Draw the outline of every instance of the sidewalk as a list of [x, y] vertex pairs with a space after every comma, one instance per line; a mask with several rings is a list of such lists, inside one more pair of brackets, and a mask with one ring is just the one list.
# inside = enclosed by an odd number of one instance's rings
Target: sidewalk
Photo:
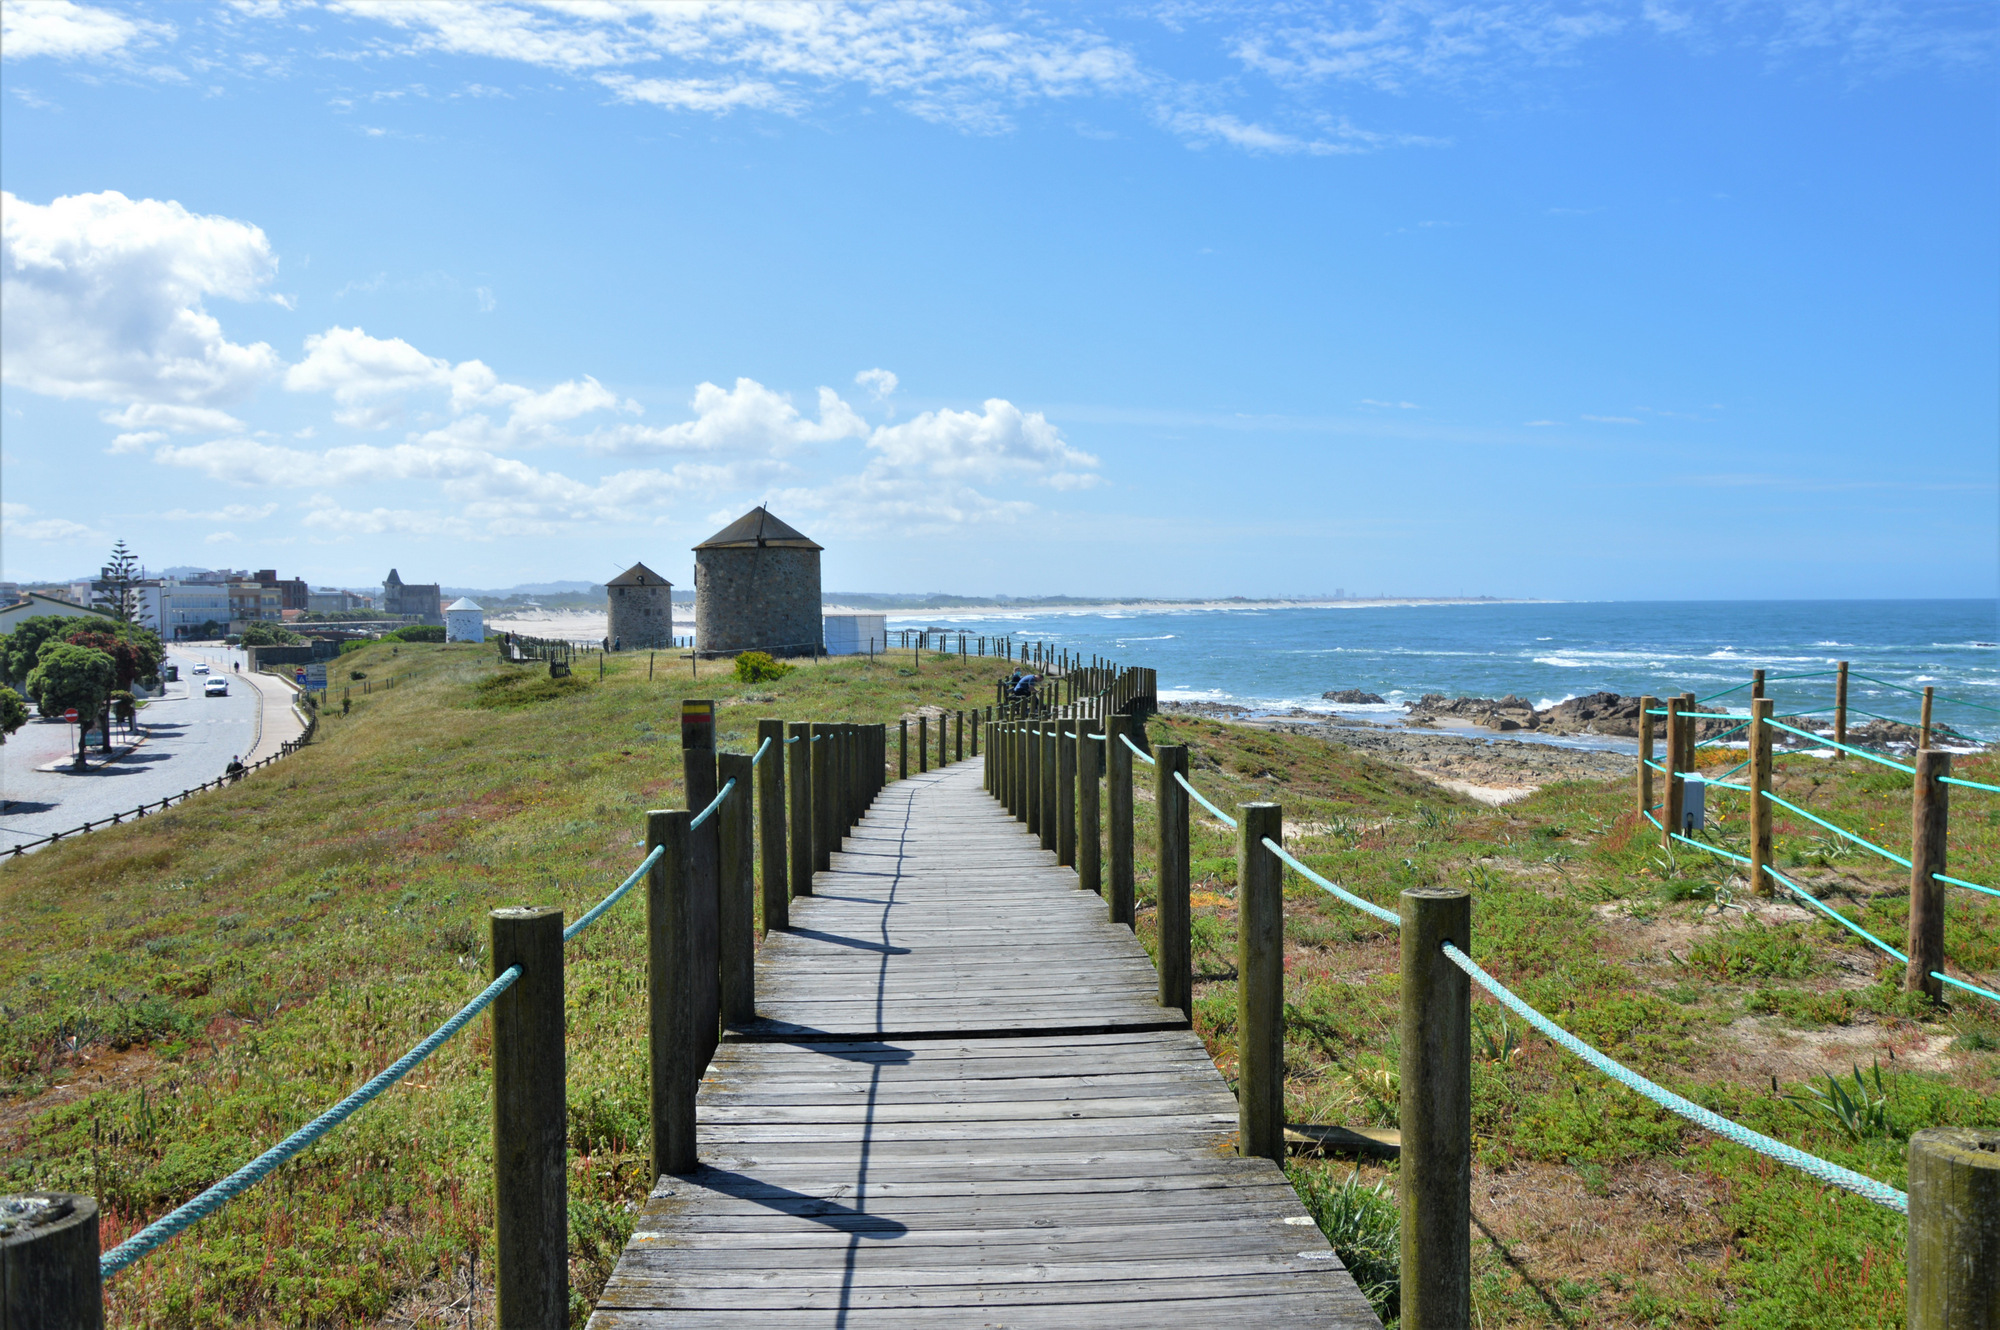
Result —
[[245, 671], [231, 674], [232, 683], [246, 685], [255, 689], [260, 697], [259, 721], [253, 746], [243, 759], [246, 765], [278, 754], [285, 743], [298, 738], [304, 732], [305, 724], [295, 704], [299, 693], [293, 686], [277, 677]]

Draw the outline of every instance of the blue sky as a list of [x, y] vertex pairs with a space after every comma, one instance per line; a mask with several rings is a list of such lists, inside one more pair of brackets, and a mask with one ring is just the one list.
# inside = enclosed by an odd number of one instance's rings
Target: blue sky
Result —
[[0, 459], [7, 578], [78, 575], [123, 536], [148, 564], [283, 568], [320, 584], [371, 585], [386, 572], [474, 587], [611, 575], [638, 559], [684, 581], [693, 542], [760, 500], [825, 544], [828, 588], [1009, 594], [1308, 595], [1334, 592], [1644, 598], [1996, 595], [2000, 584], [1994, 11], [1986, 4], [1536, 2], [1103, 6], [467, 4], [91, 5], [7, 0], [0, 46], [0, 186], [6, 189]]

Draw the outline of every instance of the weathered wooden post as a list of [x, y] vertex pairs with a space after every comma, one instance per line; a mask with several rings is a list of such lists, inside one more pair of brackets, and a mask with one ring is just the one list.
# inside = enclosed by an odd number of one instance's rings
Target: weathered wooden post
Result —
[[1913, 788], [1911, 860], [1912, 872], [1905, 983], [1906, 992], [1923, 992], [1934, 1000], [1942, 999], [1942, 982], [1932, 976], [1944, 966], [1945, 885], [1935, 875], [1945, 872], [1949, 814], [1949, 788], [1941, 780], [1951, 774], [1951, 753], [1924, 748], [1916, 753]]
[[102, 1330], [104, 1323], [102, 1285], [99, 1272], [100, 1242], [98, 1205], [91, 1197], [63, 1193], [37, 1192], [0, 1196], [0, 1326], [7, 1330]]
[[975, 707], [972, 714], [972, 723], [969, 736], [970, 746], [970, 756], [976, 759], [979, 755], [980, 732], [983, 722], [980, 710]]
[[1397, 1190], [1401, 1213], [1402, 1325], [1408, 1330], [1465, 1330], [1470, 1324], [1470, 1078], [1469, 977], [1442, 953], [1446, 941], [1470, 956], [1470, 894], [1461, 888], [1424, 887], [1401, 892], [1401, 965], [1400, 1080], [1401, 1176]]
[[[700, 826], [689, 825], [688, 870], [692, 900], [689, 917], [695, 968], [691, 991], [697, 1004], [694, 1024], [702, 1041], [699, 1047], [702, 1066], [714, 1051], [718, 1038], [719, 827], [713, 816]], [[696, 816], [712, 802], [717, 790], [713, 700], [685, 700], [682, 704], [682, 737], [684, 761], [684, 788], [689, 812]]]
[[1079, 726], [1076, 769], [1077, 813], [1076, 864], [1080, 886], [1101, 895], [1103, 890], [1101, 849], [1100, 780], [1104, 762], [1103, 742], [1098, 736], [1101, 728], [1096, 721], [1084, 721]]
[[1076, 758], [1078, 722], [1073, 719], [1063, 719], [1057, 723], [1057, 860], [1060, 865], [1075, 866], [1077, 845]]
[[697, 1029], [696, 978], [702, 968], [695, 955], [692, 928], [694, 885], [690, 877], [690, 810], [656, 810], [647, 814], [647, 850], [664, 845], [665, 852], [648, 873], [647, 896], [651, 1177], [692, 1172], [696, 1166], [695, 1097], [707, 1059]]
[[1766, 695], [1766, 670], [1759, 668], [1752, 671], [1751, 697], [1752, 701], [1763, 699]]
[[815, 871], [827, 871], [830, 867], [830, 855], [835, 846], [830, 810], [832, 794], [831, 726], [823, 722], [815, 722], [810, 725], [813, 865]]
[[1661, 841], [1663, 848], [1672, 849], [1672, 834], [1681, 831], [1685, 794], [1684, 783], [1679, 773], [1686, 769], [1680, 765], [1685, 723], [1681, 712], [1682, 702], [1678, 697], [1667, 700], [1666, 787], [1665, 815], [1661, 820]]
[[1775, 882], [1768, 871], [1772, 866], [1773, 807], [1768, 798], [1773, 778], [1773, 700], [1760, 697], [1752, 700], [1750, 736], [1750, 874], [1754, 893], [1767, 897], [1775, 895]]
[[1049, 718], [1038, 725], [1041, 806], [1039, 832], [1042, 849], [1054, 852], [1057, 848], [1059, 831], [1059, 744], [1057, 722]]
[[1908, 1151], [1907, 1330], [1991, 1330], [2000, 1323], [2000, 1129], [1971, 1127], [1935, 1127], [1912, 1135]]
[[1042, 831], [1042, 773], [1041, 722], [1037, 720], [1023, 722], [1025, 771], [1026, 831], [1040, 838]]
[[789, 792], [788, 809], [790, 826], [788, 886], [794, 895], [812, 895], [812, 876], [814, 868], [811, 810], [811, 761], [810, 724], [792, 721], [788, 726], [793, 743], [787, 764]]
[[919, 714], [918, 719], [918, 728], [919, 772], [923, 773], [929, 771], [928, 715]]
[[755, 774], [752, 755], [722, 754], [718, 758], [718, 778], [724, 785], [733, 780], [735, 785], [714, 816], [719, 820], [718, 922], [719, 1022], [727, 1027], [754, 1020], [754, 991], [755, 911], [753, 793]]
[[780, 719], [762, 719], [758, 726], [759, 747], [768, 742], [770, 746], [763, 755], [757, 795], [759, 822], [763, 917], [764, 930], [789, 926], [788, 857], [786, 851], [787, 827], [785, 793], [785, 723]]
[[568, 1318], [567, 1144], [563, 912], [556, 908], [504, 907], [490, 912], [491, 978], [518, 964], [522, 975], [490, 1006], [492, 1027], [496, 1325], [540, 1330], [566, 1330]]
[[1109, 866], [1107, 904], [1110, 921], [1134, 927], [1136, 914], [1133, 845], [1133, 754], [1126, 741], [1133, 729], [1132, 717], [1115, 712], [1106, 718], [1105, 752]]
[[1932, 717], [1934, 694], [1934, 686], [1926, 685], [1923, 690], [1921, 706], [1919, 750], [1931, 747]]
[[898, 780], [907, 780], [909, 773], [909, 737], [907, 716], [899, 719], [899, 747]]
[[1650, 764], [1654, 758], [1654, 719], [1651, 713], [1659, 705], [1653, 697], [1641, 697], [1638, 730], [1639, 751], [1637, 772], [1638, 784], [1637, 806], [1641, 820], [1652, 813], [1654, 803], [1653, 771]]
[[940, 769], [950, 765], [949, 746], [950, 712], [941, 711], [939, 716], [937, 752], [937, 764]]
[[1248, 1157], [1263, 1157], [1282, 1163], [1285, 1156], [1283, 1030], [1284, 967], [1282, 862], [1262, 843], [1266, 838], [1282, 844], [1282, 806], [1273, 802], [1239, 804], [1238, 909], [1239, 954], [1238, 958], [1239, 1154]]
[[954, 761], [963, 761], [966, 755], [965, 712], [962, 708], [954, 712]]
[[[1835, 743], [1845, 744], [1847, 740], [1847, 726], [1849, 686], [1849, 661], [1837, 661], [1835, 709]], [[1846, 755], [1836, 750], [1835, 757], [1840, 758]]]
[[1189, 798], [1176, 776], [1186, 777], [1188, 751], [1185, 745], [1156, 745], [1153, 754], [1156, 766], [1156, 810], [1159, 827], [1157, 878], [1158, 965], [1160, 1006], [1192, 1014], [1191, 910], [1189, 863]]

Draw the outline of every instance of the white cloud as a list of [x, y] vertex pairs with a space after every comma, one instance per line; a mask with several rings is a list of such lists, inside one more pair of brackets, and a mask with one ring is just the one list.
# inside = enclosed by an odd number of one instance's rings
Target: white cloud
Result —
[[648, 104], [675, 110], [700, 111], [719, 115], [739, 108], [787, 112], [798, 109], [799, 101], [771, 83], [759, 80], [637, 79], [625, 74], [604, 74], [597, 81], [613, 92], [621, 101]]
[[232, 531], [216, 531], [204, 537], [204, 543], [210, 545], [233, 543], [240, 543], [240, 538]]
[[347, 509], [326, 495], [314, 495], [310, 512], [301, 521], [306, 528], [342, 536], [389, 534], [465, 538], [477, 535], [475, 529], [462, 519], [438, 512], [380, 507], [364, 510]]
[[982, 414], [948, 410], [924, 413], [903, 424], [877, 428], [867, 443], [887, 469], [967, 481], [991, 481], [1006, 478], [1031, 478], [1060, 489], [1082, 488], [1098, 483], [1098, 478], [1084, 472], [1098, 466], [1098, 458], [1071, 447], [1041, 412], [1023, 412], [1006, 399], [987, 399]]
[[5, 0], [0, 3], [0, 56], [10, 61], [42, 57], [66, 60], [109, 56], [152, 36], [171, 36], [171, 27], [134, 20], [104, 9], [76, 4], [68, 0]]
[[873, 368], [856, 373], [854, 380], [856, 384], [865, 388], [879, 401], [885, 401], [897, 390], [899, 379], [893, 372], [880, 368]]
[[776, 392], [749, 378], [739, 378], [730, 390], [706, 381], [698, 387], [691, 403], [696, 419], [662, 428], [629, 424], [598, 431], [581, 441], [595, 451], [615, 453], [724, 453], [783, 456], [803, 447], [866, 435], [867, 425], [830, 387], [818, 389], [819, 421], [805, 417], [786, 394]]
[[1641, 423], [1637, 418], [1621, 416], [1611, 416], [1584, 414], [1580, 417], [1585, 420], [1600, 423], [1631, 424], [1635, 425]]
[[205, 408], [243, 396], [277, 367], [277, 357], [267, 344], [240, 345], [229, 341], [202, 301], [212, 295], [243, 302], [258, 299], [277, 262], [261, 229], [229, 218], [194, 214], [175, 201], [132, 200], [117, 191], [60, 197], [43, 206], [0, 192], [0, 332], [8, 350], [0, 374], [6, 382], [50, 396]]
[[169, 437], [164, 431], [141, 431], [116, 434], [107, 452], [114, 455], [119, 455], [143, 452], [150, 444], [163, 441]]
[[245, 429], [242, 421], [220, 409], [150, 403], [131, 405], [121, 409], [101, 412], [99, 418], [107, 424], [126, 429], [161, 429], [175, 433], [222, 432]]
[[264, 520], [277, 512], [278, 505], [274, 503], [259, 505], [228, 505], [220, 509], [207, 511], [193, 511], [177, 508], [160, 514], [164, 519], [215, 522], [248, 522]]
[[87, 526], [62, 518], [33, 518], [34, 508], [18, 503], [0, 503], [0, 534], [9, 539], [46, 542], [86, 539], [101, 539], [101, 534]]

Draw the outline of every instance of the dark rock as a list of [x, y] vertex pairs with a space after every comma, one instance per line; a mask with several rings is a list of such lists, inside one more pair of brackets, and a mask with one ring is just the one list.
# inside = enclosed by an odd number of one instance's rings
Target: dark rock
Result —
[[1347, 689], [1338, 691], [1327, 691], [1322, 694], [1323, 700], [1349, 705], [1385, 705], [1385, 699], [1378, 695], [1358, 689]]

